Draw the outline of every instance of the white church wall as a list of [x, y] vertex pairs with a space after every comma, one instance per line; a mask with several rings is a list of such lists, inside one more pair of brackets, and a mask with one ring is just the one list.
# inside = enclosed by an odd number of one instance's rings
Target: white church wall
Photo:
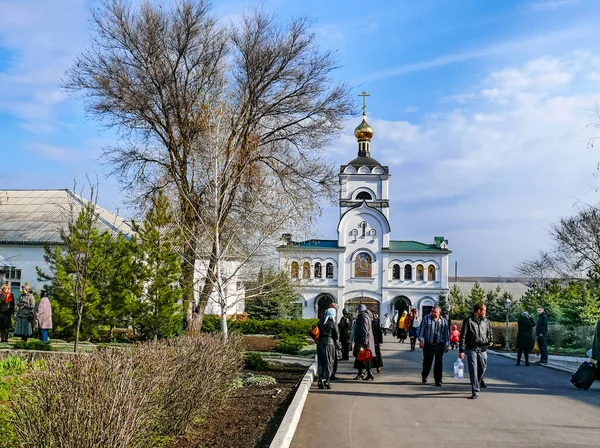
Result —
[[[243, 313], [245, 309], [245, 287], [239, 271], [240, 262], [235, 260], [227, 260], [222, 263], [222, 278], [229, 279], [224, 285], [224, 295], [226, 298], [226, 306], [228, 315], [239, 313]], [[208, 269], [205, 260], [197, 260], [195, 264], [194, 283], [194, 298], [197, 302], [199, 297], [199, 292], [203, 287]], [[218, 292], [213, 289], [206, 306], [205, 314], [221, 315], [221, 305]]]
[[35, 245], [2, 245], [0, 248], [0, 254], [6, 262], [10, 264], [16, 268], [21, 270], [21, 280], [10, 280], [14, 283], [19, 283], [21, 287], [26, 281], [32, 287], [34, 291], [38, 293], [44, 287], [44, 282], [38, 281], [38, 277], [36, 267], [40, 267], [44, 272], [49, 273], [49, 268], [44, 259], [44, 250], [43, 246]]

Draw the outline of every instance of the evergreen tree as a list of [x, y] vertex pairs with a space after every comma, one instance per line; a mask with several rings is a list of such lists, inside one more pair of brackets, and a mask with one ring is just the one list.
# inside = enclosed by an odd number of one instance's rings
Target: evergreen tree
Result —
[[137, 263], [136, 268], [140, 273], [140, 281], [144, 283], [137, 297], [136, 316], [135, 321], [144, 336], [150, 338], [170, 337], [182, 332], [183, 314], [182, 304], [184, 292], [180, 287], [182, 278], [181, 259], [176, 250], [181, 244], [181, 238], [178, 228], [174, 226], [170, 215], [168, 198], [161, 192], [153, 200], [153, 207], [148, 212], [145, 220], [141, 225], [134, 223], [134, 229], [136, 233], [134, 240], [136, 247], [135, 251]]
[[449, 315], [450, 313], [450, 309], [449, 305], [448, 300], [445, 294], [440, 294], [438, 298], [437, 304], [441, 309], [442, 315]]
[[454, 320], [455, 319], [463, 320], [467, 315], [466, 300], [459, 287], [455, 283], [451, 288], [449, 294], [448, 300], [449, 304], [449, 317]]
[[485, 296], [485, 291], [478, 282], [475, 282], [469, 294], [467, 302], [467, 310], [469, 313], [473, 311], [475, 304], [479, 302], [484, 302]]
[[504, 306], [503, 291], [498, 285], [495, 290], [488, 290], [485, 295], [484, 300], [486, 304], [487, 308], [487, 316], [489, 320], [496, 321], [505, 321], [505, 311]]
[[280, 319], [296, 319], [301, 318], [301, 307], [298, 306], [298, 295], [290, 281], [289, 276], [284, 272], [275, 272], [270, 270], [265, 273], [260, 269], [257, 282], [248, 283], [246, 290], [246, 311], [250, 318], [259, 320]]

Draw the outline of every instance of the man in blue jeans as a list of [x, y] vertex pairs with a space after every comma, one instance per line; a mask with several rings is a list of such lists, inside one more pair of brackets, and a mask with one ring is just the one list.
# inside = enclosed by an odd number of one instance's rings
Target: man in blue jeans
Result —
[[536, 327], [536, 335], [538, 343], [538, 347], [540, 352], [540, 360], [535, 364], [547, 364], [548, 360], [548, 347], [547, 343], [548, 329], [548, 318], [545, 312], [543, 307], [539, 306], [537, 310], [539, 316]]

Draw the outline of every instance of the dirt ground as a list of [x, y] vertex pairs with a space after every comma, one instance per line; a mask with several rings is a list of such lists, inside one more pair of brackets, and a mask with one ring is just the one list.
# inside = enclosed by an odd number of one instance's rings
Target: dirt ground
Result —
[[238, 389], [225, 403], [221, 410], [212, 415], [185, 441], [179, 440], [176, 445], [179, 448], [261, 448], [268, 447], [278, 428], [293, 397], [297, 383], [305, 372], [305, 368], [299, 367], [281, 367], [276, 370], [260, 372], [277, 378], [277, 385], [260, 387], [246, 387]]
[[268, 337], [254, 336], [244, 336], [243, 343], [247, 351], [272, 351], [279, 341], [276, 339]]

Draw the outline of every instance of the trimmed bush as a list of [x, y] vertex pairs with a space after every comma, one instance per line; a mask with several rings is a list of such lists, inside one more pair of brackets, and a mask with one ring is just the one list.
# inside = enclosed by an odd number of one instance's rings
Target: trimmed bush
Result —
[[[506, 340], [506, 323], [496, 322], [492, 322], [492, 328], [494, 343], [497, 346], [504, 347]], [[513, 322], [509, 322], [509, 345], [512, 349], [516, 347], [516, 341], [517, 337], [518, 329], [517, 323]]]
[[303, 346], [307, 345], [305, 337], [299, 336], [289, 336], [280, 341], [275, 348], [276, 351], [282, 353], [286, 354], [295, 355], [299, 353]]
[[[232, 320], [228, 321], [228, 327], [231, 332], [235, 332], [243, 334], [254, 334], [277, 335], [279, 339], [294, 335], [306, 336], [312, 327], [318, 323], [318, 319], [280, 320], [268, 320], [262, 321], [249, 319], [244, 321], [238, 320]], [[215, 332], [220, 331], [221, 325], [219, 316], [208, 315], [203, 318], [202, 332]]]
[[31, 340], [27, 342], [22, 341], [18, 341], [14, 344], [13, 349], [29, 350], [50, 351], [53, 351], [53, 348], [50, 343], [44, 342], [37, 340]]
[[34, 372], [14, 387], [10, 403], [14, 431], [23, 447], [55, 446], [74, 447], [123, 447], [127, 448], [156, 446], [158, 441], [165, 444], [187, 432], [191, 424], [201, 421], [207, 414], [217, 409], [232, 390], [236, 379], [240, 374], [243, 361], [241, 338], [232, 335], [225, 345], [219, 335], [201, 335], [196, 337], [188, 336], [140, 344], [127, 349], [104, 348], [85, 356], [74, 357], [66, 364], [63, 359], [49, 358], [45, 361], [47, 369]]
[[268, 369], [268, 364], [259, 353], [250, 353], [245, 356], [245, 368], [251, 370], [255, 370], [259, 371]]

